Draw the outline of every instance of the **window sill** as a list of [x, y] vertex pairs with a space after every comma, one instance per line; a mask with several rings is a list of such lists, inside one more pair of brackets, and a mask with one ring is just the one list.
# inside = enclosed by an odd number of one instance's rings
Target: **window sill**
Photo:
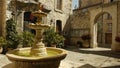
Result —
[[56, 12], [63, 13], [63, 11], [58, 9], [55, 9]]

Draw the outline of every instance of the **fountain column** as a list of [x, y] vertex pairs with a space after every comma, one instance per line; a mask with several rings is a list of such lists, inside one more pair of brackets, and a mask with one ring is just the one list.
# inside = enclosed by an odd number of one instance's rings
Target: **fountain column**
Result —
[[46, 50], [45, 45], [46, 44], [42, 43], [42, 36], [43, 30], [49, 27], [49, 25], [46, 25], [41, 23], [42, 19], [42, 17], [46, 17], [47, 15], [47, 14], [39, 10], [39, 11], [33, 13], [32, 12], [33, 16], [37, 17], [37, 21], [36, 24], [29, 24], [29, 28], [36, 30], [36, 34], [35, 41], [34, 45], [32, 46], [30, 54], [33, 56], [46, 56], [47, 54]]

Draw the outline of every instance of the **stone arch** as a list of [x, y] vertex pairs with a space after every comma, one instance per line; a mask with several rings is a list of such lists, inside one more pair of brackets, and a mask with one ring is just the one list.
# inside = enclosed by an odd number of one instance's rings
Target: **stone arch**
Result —
[[[90, 10], [90, 16], [91, 14], [90, 19], [90, 24], [91, 22], [90, 26], [91, 24], [90, 30], [92, 38], [91, 39], [91, 46], [89, 47], [95, 48], [93, 47], [97, 47], [98, 44], [97, 43], [95, 40], [96, 40], [95, 37], [95, 30], [96, 30], [94, 25], [95, 23], [96, 18], [100, 16], [99, 15], [103, 14], [104, 13], [109, 13], [112, 17], [112, 21], [113, 25], [112, 26], [112, 30], [114, 30], [112, 34], [112, 45], [111, 46], [112, 50], [113, 50], [115, 42], [115, 40], [114, 40], [117, 33], [117, 27], [116, 29], [117, 25], [117, 10], [116, 6], [118, 6], [116, 4], [112, 4], [112, 5], [101, 7], [93, 7], [97, 9], [93, 9], [93, 8], [88, 10]], [[112, 9], [112, 10], [111, 11], [111, 9]]]
[[101, 12], [97, 14], [94, 19], [94, 22], [95, 24], [99, 16], [100, 17], [102, 15], [106, 14], [110, 14], [111, 18], [113, 16], [108, 12]]
[[[98, 13], [98, 15], [96, 15], [95, 19], [94, 19], [94, 26], [95, 26], [95, 28], [96, 29], [95, 32], [96, 34], [94, 34], [96, 37], [95, 36], [96, 40], [95, 41], [97, 42], [98, 45], [97, 46], [99, 46], [99, 47], [108, 47], [109, 48], [111, 47], [111, 44], [112, 44], [112, 32], [113, 30], [112, 30], [112, 24], [114, 24], [112, 23], [112, 17], [110, 13], [107, 12], [100, 12], [100, 13]], [[97, 40], [97, 41], [96, 41]]]

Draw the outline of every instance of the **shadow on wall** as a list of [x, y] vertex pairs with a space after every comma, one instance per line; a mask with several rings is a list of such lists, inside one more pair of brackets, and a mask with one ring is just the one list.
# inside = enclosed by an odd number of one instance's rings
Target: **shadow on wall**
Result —
[[71, 25], [72, 17], [71, 19], [72, 14], [71, 17], [70, 15], [66, 22], [65, 26], [63, 28], [63, 35], [65, 38], [65, 43], [64, 41], [65, 45], [70, 45], [70, 33]]

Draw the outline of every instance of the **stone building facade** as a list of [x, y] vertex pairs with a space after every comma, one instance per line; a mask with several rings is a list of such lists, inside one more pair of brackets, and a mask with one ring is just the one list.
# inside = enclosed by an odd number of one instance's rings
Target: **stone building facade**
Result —
[[[8, 20], [10, 17], [13, 17], [13, 15], [11, 15], [12, 13], [11, 11], [7, 10], [7, 14], [6, 11], [6, 7], [4, 6], [7, 6], [7, 9], [9, 6], [7, 5], [11, 2], [9, 1], [19, 1], [25, 3], [30, 3], [28, 2], [32, 3], [36, 3], [40, 2], [48, 7], [51, 11], [47, 16], [46, 19], [45, 17], [43, 23], [51, 24], [54, 28], [55, 26], [55, 30], [60, 33], [62, 32], [67, 20], [72, 13], [72, 0], [11, 0], [5, 1], [7, 0], [1, 0], [0, 3], [1, 6], [0, 7], [3, 9], [0, 9], [1, 12], [0, 13], [1, 16], [0, 21], [1, 21], [0, 26], [1, 30], [0, 28], [0, 32], [2, 32], [0, 35], [5, 34], [5, 27], [3, 27], [3, 23], [4, 25], [5, 26], [6, 16]], [[22, 33], [24, 30], [26, 26], [25, 25], [24, 17], [24, 13], [28, 11], [15, 11], [17, 16], [14, 16], [14, 20], [15, 19], [17, 23], [17, 31], [20, 31], [17, 33]], [[31, 8], [30, 4], [29, 7], [30, 8]], [[18, 9], [17, 7], [16, 9]]]
[[65, 27], [66, 22], [69, 17], [72, 13], [72, 0], [40, 0], [40, 2], [48, 6], [49, 9], [51, 9], [51, 11], [48, 15], [47, 19], [47, 23], [48, 23], [54, 26], [56, 31], [58, 32], [62, 32], [64, 27]]
[[[79, 8], [74, 10], [73, 14], [70, 19], [71, 19], [70, 25], [71, 23], [70, 30], [68, 32], [71, 34], [70, 37], [71, 44], [76, 45], [77, 45], [77, 42], [81, 41], [81, 36], [87, 33], [91, 35], [91, 38], [89, 47], [97, 47], [101, 45], [103, 45], [105, 47], [111, 47], [113, 51], [114, 50], [118, 50], [116, 49], [119, 48], [116, 44], [115, 38], [120, 32], [119, 17], [120, 19], [119, 15], [120, 17], [119, 11], [120, 13], [119, 9], [120, 1], [118, 0], [81, 0], [81, 4]], [[86, 3], [87, 2], [89, 3]]]
[[[44, 18], [43, 23], [50, 24], [54, 27], [55, 27], [55, 31], [61, 33], [66, 22], [69, 16], [71, 15], [72, 11], [72, 0], [38, 0], [37, 3], [39, 2], [47, 6], [47, 8], [51, 10], [51, 12], [46, 16], [48, 17]], [[24, 20], [24, 16], [25, 12], [26, 12], [28, 11], [23, 11], [17, 16], [17, 20], [18, 26], [17, 24], [18, 28], [17, 29], [19, 32], [20, 33], [26, 29], [27, 29], [26, 25], [25, 27], [26, 23]], [[33, 3], [36, 1], [32, 0], [20, 0], [24, 3], [25, 2], [29, 3], [29, 2]], [[31, 6], [28, 7], [31, 8]]]

